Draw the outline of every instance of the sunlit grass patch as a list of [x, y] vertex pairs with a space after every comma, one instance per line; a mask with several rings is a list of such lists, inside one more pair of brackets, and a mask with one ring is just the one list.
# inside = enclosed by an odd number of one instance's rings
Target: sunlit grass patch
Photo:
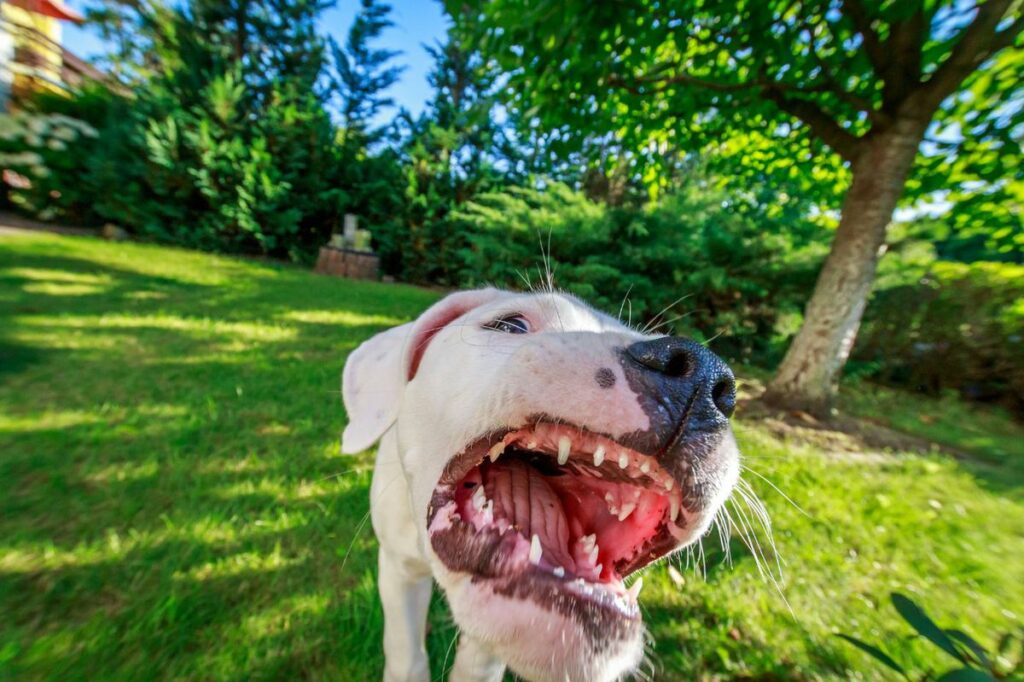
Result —
[[351, 326], [373, 325], [389, 327], [401, 324], [407, 320], [390, 316], [378, 315], [364, 315], [342, 310], [296, 310], [283, 313], [280, 318], [285, 320], [306, 323]]
[[269, 572], [280, 571], [287, 567], [300, 564], [309, 558], [303, 554], [287, 556], [278, 544], [269, 553], [251, 552], [244, 552], [228, 556], [218, 560], [204, 563], [194, 568], [175, 574], [175, 578], [181, 580], [197, 580], [202, 581], [228, 578], [241, 575], [250, 574], [256, 577], [264, 577]]

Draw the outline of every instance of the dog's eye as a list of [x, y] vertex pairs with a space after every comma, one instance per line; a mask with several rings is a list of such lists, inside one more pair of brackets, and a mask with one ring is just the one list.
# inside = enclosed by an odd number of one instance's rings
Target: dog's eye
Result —
[[522, 315], [509, 315], [493, 321], [484, 325], [485, 329], [512, 334], [525, 334], [529, 332], [529, 323]]

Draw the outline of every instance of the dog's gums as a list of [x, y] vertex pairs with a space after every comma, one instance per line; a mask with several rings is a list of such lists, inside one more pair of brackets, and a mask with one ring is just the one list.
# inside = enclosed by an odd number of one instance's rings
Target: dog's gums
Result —
[[530, 581], [554, 582], [568, 595], [604, 606], [629, 619], [638, 615], [636, 601], [643, 581], [637, 579], [628, 589], [622, 579], [672, 550], [682, 539], [683, 507], [689, 482], [678, 482], [650, 456], [632, 450], [613, 440], [572, 425], [542, 423], [482, 438], [451, 460], [435, 491], [427, 514], [432, 548], [449, 569], [470, 573], [477, 579], [518, 579], [520, 593], [527, 593]]

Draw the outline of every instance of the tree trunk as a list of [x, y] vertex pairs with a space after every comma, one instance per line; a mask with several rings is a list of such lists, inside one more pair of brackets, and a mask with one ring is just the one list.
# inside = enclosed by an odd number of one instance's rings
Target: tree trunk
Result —
[[851, 351], [874, 279], [879, 256], [885, 241], [886, 231], [923, 137], [926, 122], [902, 118], [888, 128], [862, 139], [860, 152], [852, 164], [852, 183], [844, 200], [841, 219], [830, 251], [805, 311], [805, 321], [763, 397], [766, 402], [780, 407], [803, 410], [820, 417], [830, 416], [840, 373]]

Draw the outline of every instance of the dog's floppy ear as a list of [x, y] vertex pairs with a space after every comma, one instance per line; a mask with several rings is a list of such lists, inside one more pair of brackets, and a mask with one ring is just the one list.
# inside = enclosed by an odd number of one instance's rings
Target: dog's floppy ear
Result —
[[343, 433], [341, 451], [346, 454], [355, 454], [368, 448], [376, 442], [395, 421], [402, 392], [407, 382], [415, 377], [424, 353], [432, 338], [444, 327], [476, 307], [492, 300], [501, 293], [498, 289], [489, 288], [451, 294], [428, 309], [416, 321], [393, 328], [376, 335], [356, 348], [347, 359], [342, 376], [342, 394], [349, 421]]
[[403, 361], [404, 347], [414, 323], [408, 323], [380, 333], [363, 343], [350, 354], [345, 364], [342, 376], [342, 395], [349, 421], [342, 435], [341, 451], [345, 454], [355, 454], [368, 448], [378, 440], [394, 421], [404, 380], [403, 373]]

